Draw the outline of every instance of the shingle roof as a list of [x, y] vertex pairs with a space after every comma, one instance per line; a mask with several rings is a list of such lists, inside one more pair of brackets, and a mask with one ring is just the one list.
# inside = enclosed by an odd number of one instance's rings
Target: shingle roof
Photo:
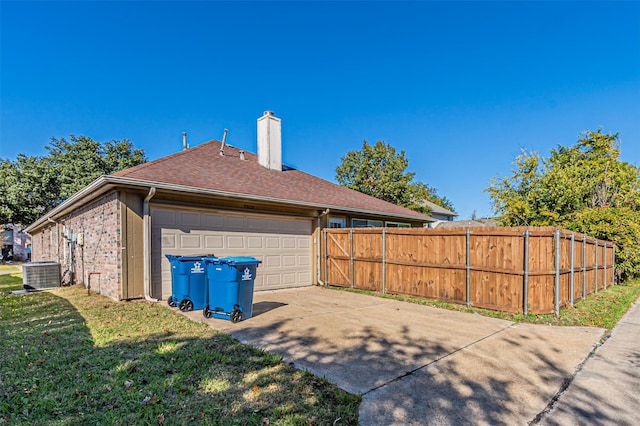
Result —
[[270, 170], [258, 164], [257, 155], [246, 152], [244, 161], [240, 159], [239, 149], [225, 144], [224, 156], [220, 155], [221, 142], [214, 140], [165, 157], [114, 173], [113, 176], [146, 181], [157, 182], [187, 187], [227, 192], [243, 196], [255, 196], [278, 200], [289, 203], [298, 203], [320, 207], [343, 208], [350, 211], [356, 210], [405, 217], [428, 222], [435, 219], [422, 214], [335, 184], [295, 169], [283, 167], [283, 171]]
[[433, 214], [438, 214], [450, 216], [456, 216], [458, 215], [454, 212], [425, 199], [422, 204], [426, 206], [431, 210], [432, 215]]

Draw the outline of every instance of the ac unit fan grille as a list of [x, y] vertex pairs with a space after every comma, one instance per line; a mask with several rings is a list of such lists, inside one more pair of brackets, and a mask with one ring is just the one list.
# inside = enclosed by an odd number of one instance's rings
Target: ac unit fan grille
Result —
[[53, 262], [33, 262], [31, 263], [23, 264], [23, 287], [28, 290], [33, 289], [42, 289], [59, 287], [61, 283], [60, 264]]

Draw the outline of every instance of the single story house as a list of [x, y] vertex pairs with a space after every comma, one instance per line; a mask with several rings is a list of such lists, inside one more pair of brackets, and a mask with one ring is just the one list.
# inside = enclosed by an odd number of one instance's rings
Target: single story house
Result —
[[[29, 234], [25, 233], [22, 226], [13, 224], [2, 224], [0, 227], [0, 248], [3, 261], [12, 260], [26, 260], [28, 257], [27, 252], [29, 251], [30, 241]], [[8, 254], [11, 254], [11, 259], [8, 258]]]
[[25, 230], [32, 235], [33, 261], [58, 261], [73, 272], [76, 280], [116, 300], [141, 298], [166, 300], [171, 294], [171, 271], [165, 254], [186, 255], [212, 254], [216, 256], [249, 255], [262, 261], [255, 282], [256, 291], [318, 284], [319, 238], [321, 229], [327, 227], [423, 227], [435, 220], [430, 217], [335, 184], [281, 164], [281, 120], [268, 111], [257, 122], [257, 155], [242, 150], [215, 139], [191, 148], [184, 147], [180, 152], [99, 178], [33, 223]]
[[436, 222], [429, 223], [429, 227], [437, 227], [439, 223], [445, 222], [449, 222], [454, 221], [456, 216], [459, 216], [454, 212], [425, 199], [422, 204], [430, 209], [430, 215]]

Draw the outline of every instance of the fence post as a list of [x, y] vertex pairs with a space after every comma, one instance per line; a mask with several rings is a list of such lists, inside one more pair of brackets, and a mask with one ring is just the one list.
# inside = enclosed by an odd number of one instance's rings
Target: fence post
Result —
[[466, 231], [466, 306], [469, 307], [471, 306], [470, 299], [470, 229], [467, 228]]
[[586, 278], [586, 269], [587, 247], [587, 239], [586, 235], [583, 235], [583, 262], [582, 266], [583, 278], [583, 291], [582, 300], [586, 300], [587, 293], [586, 286], [587, 281]]
[[555, 315], [559, 317], [560, 307], [560, 252], [561, 254], [560, 245], [560, 230], [556, 230], [555, 235], [556, 248], [555, 265], [555, 289], [554, 293]]
[[353, 228], [350, 228], [349, 236], [350, 252], [350, 280], [351, 288], [354, 288], [354, 263], [353, 236]]
[[595, 239], [595, 293], [599, 292], [598, 291], [598, 241], [599, 240]]
[[384, 227], [382, 230], [382, 294], [386, 294], [386, 230]]
[[324, 231], [324, 255], [325, 277], [324, 284], [325, 282], [325, 287], [328, 286], [329, 277], [328, 274], [329, 269], [328, 260], [327, 236], [327, 230], [326, 228], [322, 231]]
[[574, 254], [575, 246], [575, 233], [571, 233], [571, 247], [570, 270], [570, 306], [574, 308], [574, 284], [575, 286], [574, 277], [574, 270], [575, 252]]
[[604, 290], [608, 289], [607, 288], [607, 279], [606, 281], [607, 275], [607, 244], [605, 240], [604, 244], [604, 248], [603, 253], [604, 253], [603, 266], [603, 282]]
[[528, 298], [529, 276], [529, 242], [530, 232], [527, 228], [524, 233], [524, 260], [523, 283], [523, 311], [524, 315], [528, 315]]
[[616, 278], [615, 269], [615, 262], [616, 258], [615, 253], [615, 244], [613, 244], [612, 247], [612, 274], [611, 279], [612, 285], [615, 285], [616, 283], [615, 276]]

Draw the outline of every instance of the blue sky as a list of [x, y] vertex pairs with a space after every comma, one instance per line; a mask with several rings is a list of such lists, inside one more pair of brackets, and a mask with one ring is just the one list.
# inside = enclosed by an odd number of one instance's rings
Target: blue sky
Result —
[[95, 2], [16, 2], [0, 1], [0, 157], [14, 159], [18, 153], [43, 156], [49, 138], [83, 134], [99, 141], [128, 138], [152, 160], [182, 149], [182, 131], [186, 131], [191, 146], [213, 139], [221, 139], [225, 127], [229, 129], [228, 143], [256, 152], [256, 119], [269, 109], [283, 120], [283, 162], [334, 182], [336, 167], [347, 151], [361, 148], [363, 140], [382, 140], [407, 153], [410, 171], [452, 201], [460, 219], [493, 214], [485, 189], [493, 176], [508, 176], [522, 148], [547, 154], [556, 144], [572, 145], [586, 129], [620, 132], [622, 159], [637, 165], [640, 158], [640, 2], [209, 2]]

